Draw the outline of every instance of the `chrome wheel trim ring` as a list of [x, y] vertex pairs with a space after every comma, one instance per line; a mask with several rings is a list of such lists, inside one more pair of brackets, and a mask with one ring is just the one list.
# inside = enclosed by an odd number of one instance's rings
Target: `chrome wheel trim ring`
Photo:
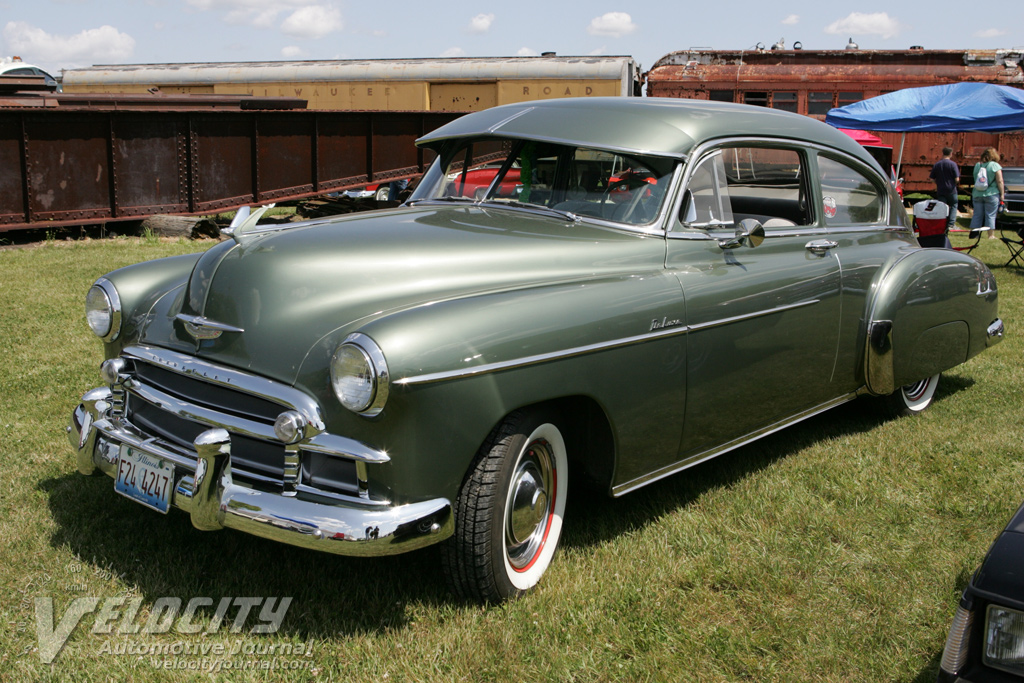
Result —
[[548, 531], [551, 510], [549, 493], [552, 489], [554, 481], [550, 446], [545, 440], [531, 442], [521, 455], [514, 470], [509, 488], [505, 517], [505, 551], [512, 566], [517, 570], [523, 570], [533, 561]]
[[929, 405], [933, 397], [937, 384], [938, 375], [937, 375], [903, 386], [901, 390], [904, 402], [910, 410], [917, 411], [922, 410]]
[[557, 547], [560, 536], [567, 488], [567, 461], [564, 442], [558, 429], [549, 422], [537, 427], [525, 441], [525, 445], [517, 455], [506, 494], [504, 518], [502, 522], [503, 560], [507, 578], [516, 589], [525, 591], [537, 583], [549, 565]]

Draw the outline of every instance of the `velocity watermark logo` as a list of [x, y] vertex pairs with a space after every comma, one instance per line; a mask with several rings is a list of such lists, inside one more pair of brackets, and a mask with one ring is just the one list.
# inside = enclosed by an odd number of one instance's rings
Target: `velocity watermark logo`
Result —
[[[52, 597], [36, 597], [34, 603], [39, 656], [43, 663], [51, 664], [60, 653], [75, 629], [86, 615], [94, 615], [91, 632], [95, 634], [165, 634], [173, 630], [181, 634], [215, 633], [228, 623], [230, 633], [241, 633], [248, 623], [254, 623], [248, 631], [255, 634], [272, 634], [278, 631], [292, 601], [292, 597], [226, 597], [216, 600], [206, 597], [193, 597], [183, 606], [182, 598], [164, 597], [155, 600], [146, 618], [138, 619], [143, 603], [142, 598], [123, 597], [82, 597], [74, 600], [57, 620]], [[145, 646], [136, 644], [135, 650], [143, 646], [147, 651], [139, 654], [208, 654], [200, 652], [187, 652], [161, 651], [162, 646]], [[121, 654], [114, 651], [108, 642], [104, 645], [110, 650], [99, 654]], [[212, 615], [206, 616], [205, 611], [217, 604]]]

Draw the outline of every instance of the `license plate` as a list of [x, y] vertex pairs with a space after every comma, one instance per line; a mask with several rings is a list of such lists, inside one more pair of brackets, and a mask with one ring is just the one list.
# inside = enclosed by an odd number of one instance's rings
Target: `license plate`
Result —
[[125, 496], [162, 513], [167, 513], [174, 481], [174, 471], [173, 464], [153, 455], [122, 444], [119, 452], [117, 476], [115, 482], [115, 490]]

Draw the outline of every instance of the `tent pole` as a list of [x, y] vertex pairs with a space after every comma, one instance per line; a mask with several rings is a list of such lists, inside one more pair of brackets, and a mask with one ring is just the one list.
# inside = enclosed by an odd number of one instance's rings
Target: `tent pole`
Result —
[[900, 176], [900, 171], [902, 159], [902, 155], [904, 147], [906, 132], [904, 131], [901, 136], [901, 141], [898, 159], [896, 169], [896, 174], [897, 180]]

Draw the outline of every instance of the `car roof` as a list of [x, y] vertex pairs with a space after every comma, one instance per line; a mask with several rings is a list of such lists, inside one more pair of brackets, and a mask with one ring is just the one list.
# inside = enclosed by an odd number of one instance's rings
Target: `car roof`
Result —
[[742, 136], [776, 137], [823, 145], [841, 150], [874, 165], [870, 155], [848, 136], [834, 128], [809, 117], [774, 109], [732, 103], [653, 97], [582, 97], [525, 102], [495, 107], [461, 117], [418, 139], [417, 145], [438, 150], [447, 139], [468, 137], [494, 137], [537, 140], [662, 156], [684, 158], [699, 144], [716, 138]]

